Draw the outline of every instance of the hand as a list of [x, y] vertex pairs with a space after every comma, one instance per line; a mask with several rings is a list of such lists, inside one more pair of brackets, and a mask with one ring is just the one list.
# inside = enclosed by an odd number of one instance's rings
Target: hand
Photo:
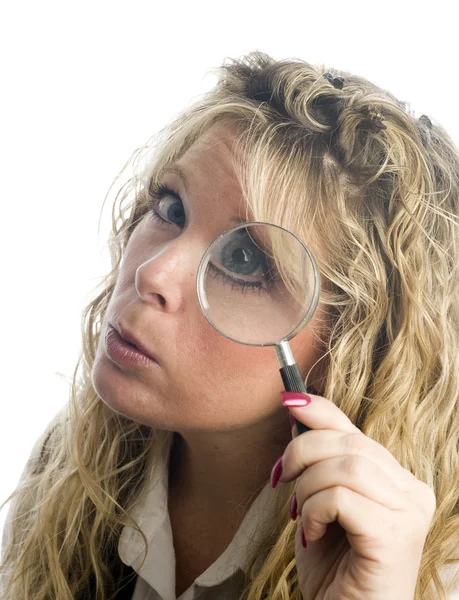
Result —
[[[401, 466], [388, 450], [362, 433], [334, 403], [322, 397], [310, 394], [312, 401], [309, 406], [290, 408], [291, 415], [312, 429], [298, 436], [296, 424], [292, 429], [293, 439], [288, 445], [282, 457], [282, 471], [279, 481], [285, 483], [298, 479], [296, 493], [298, 521], [295, 548], [299, 585], [304, 600], [413, 600], [418, 576], [423, 547], [436, 507], [436, 498], [432, 489]], [[302, 544], [302, 531], [308, 544], [306, 550]]]

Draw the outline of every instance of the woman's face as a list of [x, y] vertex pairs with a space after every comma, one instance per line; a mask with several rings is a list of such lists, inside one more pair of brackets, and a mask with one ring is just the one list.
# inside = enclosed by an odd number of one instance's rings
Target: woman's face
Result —
[[[97, 392], [106, 404], [119, 413], [155, 428], [177, 431], [229, 430], [246, 427], [278, 414], [285, 415], [286, 409], [281, 405], [280, 392], [284, 389], [273, 347], [259, 347], [247, 346], [231, 341], [215, 331], [201, 312], [196, 293], [196, 273], [202, 255], [213, 240], [244, 216], [241, 191], [232, 168], [231, 132], [218, 125], [208, 130], [176, 163], [186, 174], [186, 183], [177, 173], [166, 172], [160, 181], [171, 188], [181, 199], [168, 195], [157, 206], [158, 214], [171, 222], [159, 224], [146, 214], [134, 230], [127, 246], [116, 285], [102, 325], [100, 341], [92, 371], [93, 383]], [[157, 364], [133, 367], [115, 363], [106, 353], [105, 336], [109, 323], [119, 323], [136, 337], [147, 350], [157, 358]], [[295, 357], [304, 376], [324, 352], [312, 338], [312, 327], [320, 334], [320, 305], [314, 317], [290, 343]], [[308, 383], [319, 389], [314, 377], [308, 377]]]

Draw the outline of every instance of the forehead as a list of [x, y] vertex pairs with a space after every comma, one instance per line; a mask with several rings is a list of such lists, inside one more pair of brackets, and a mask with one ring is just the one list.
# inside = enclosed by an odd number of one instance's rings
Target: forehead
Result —
[[234, 212], [231, 221], [238, 223], [248, 219], [246, 203], [243, 196], [239, 180], [233, 166], [233, 148], [236, 137], [230, 126], [216, 124], [205, 131], [187, 150], [182, 156], [171, 164], [166, 164], [159, 174], [160, 177], [169, 172], [175, 173], [183, 180], [185, 187], [185, 193], [195, 200], [199, 198], [199, 205], [205, 207], [206, 213], [210, 216], [209, 209], [215, 219], [225, 216], [227, 211]]
[[193, 143], [176, 163], [186, 168], [192, 167], [194, 171], [205, 171], [220, 178], [225, 177], [232, 179], [236, 178], [233, 166], [233, 156], [234, 134], [230, 127], [226, 125], [216, 124], [211, 127]]

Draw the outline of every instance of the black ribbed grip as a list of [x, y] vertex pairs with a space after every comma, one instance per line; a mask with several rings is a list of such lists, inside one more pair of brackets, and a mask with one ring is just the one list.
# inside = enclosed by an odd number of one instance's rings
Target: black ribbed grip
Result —
[[[307, 395], [307, 391], [302, 376], [296, 363], [280, 368], [281, 375], [284, 385], [286, 391], [296, 391]], [[311, 429], [296, 419], [295, 420], [299, 434], [312, 430]]]

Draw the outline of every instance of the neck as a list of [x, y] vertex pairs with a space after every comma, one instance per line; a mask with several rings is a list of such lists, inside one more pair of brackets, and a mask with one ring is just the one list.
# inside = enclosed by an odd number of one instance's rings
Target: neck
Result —
[[274, 463], [282, 454], [292, 438], [287, 408], [281, 407], [276, 413], [255, 424], [243, 428], [226, 431], [198, 432], [177, 432], [171, 450], [169, 466], [169, 496], [183, 505], [183, 501], [199, 507], [212, 519], [221, 520], [236, 512], [245, 514], [262, 488], [268, 481]]

